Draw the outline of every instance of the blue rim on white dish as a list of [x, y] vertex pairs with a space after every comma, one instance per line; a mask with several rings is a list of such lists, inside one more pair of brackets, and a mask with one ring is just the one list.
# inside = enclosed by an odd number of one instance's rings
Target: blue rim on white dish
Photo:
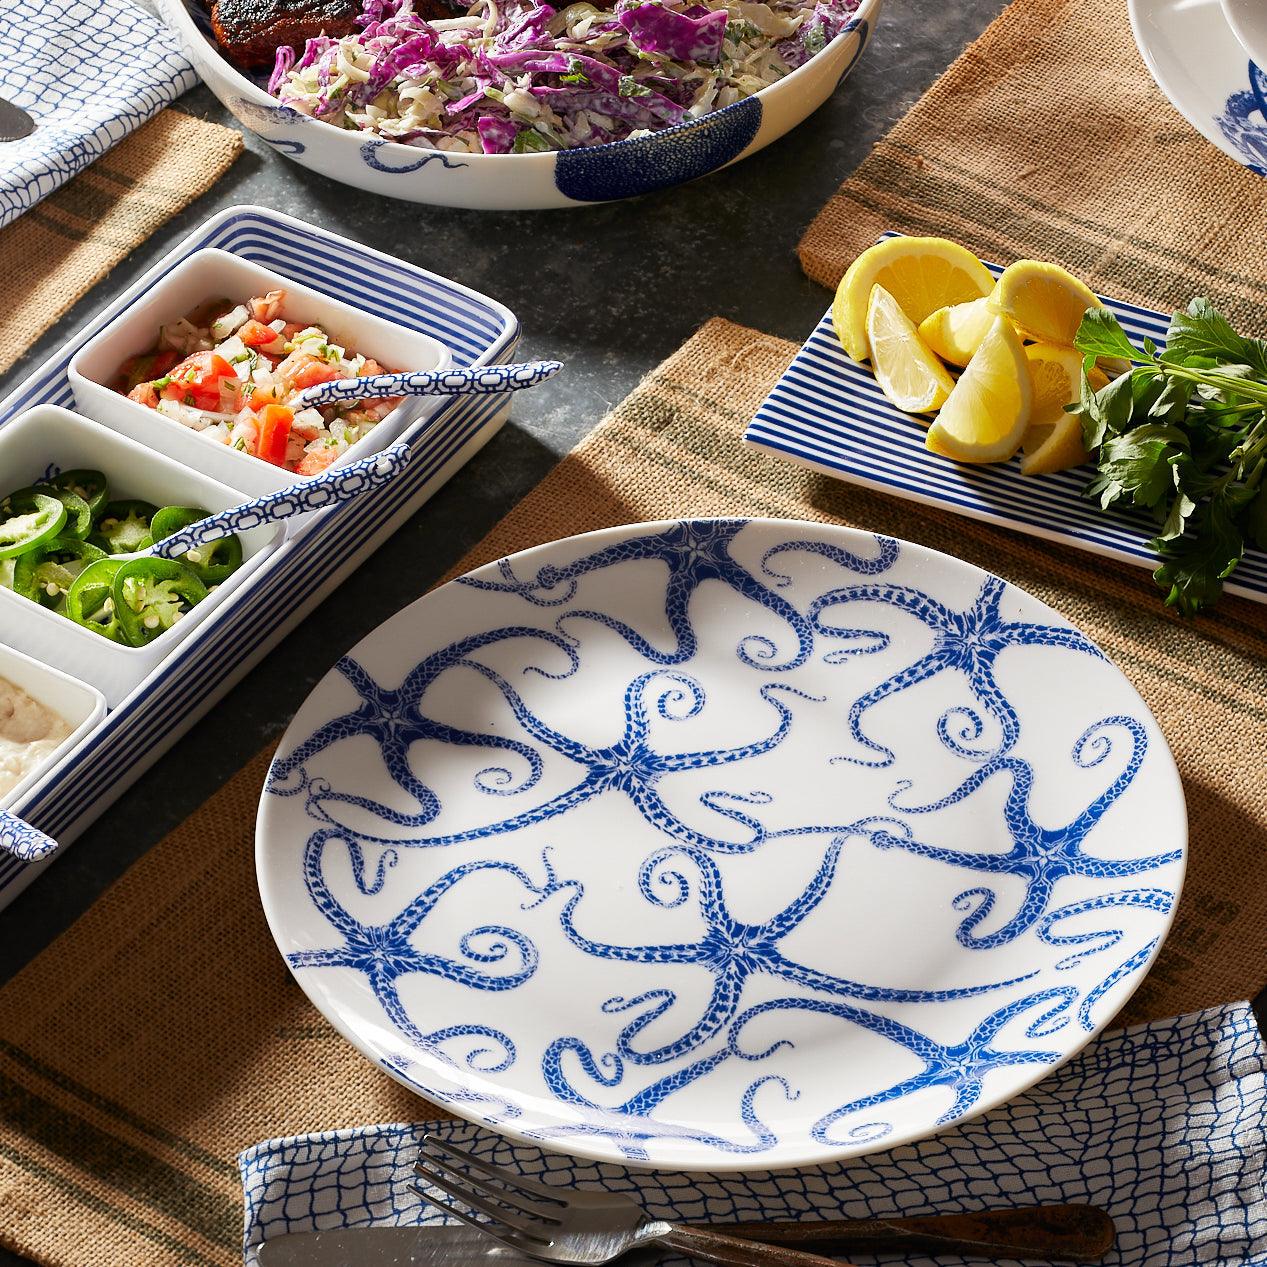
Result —
[[1127, 0], [1134, 39], [1153, 78], [1175, 107], [1199, 132], [1237, 162], [1261, 175], [1267, 175], [1267, 75], [1249, 59], [1216, 0]]
[[[1006, 463], [973, 466], [956, 463], [926, 450], [924, 426], [888, 402], [868, 365], [855, 362], [843, 351], [828, 310], [748, 424], [743, 439], [756, 447], [857, 485], [1154, 570], [1158, 562], [1148, 543], [1156, 534], [1156, 523], [1140, 511], [1105, 510], [1081, 494], [1090, 477], [1090, 468], [1082, 467], [1041, 476], [1022, 476], [1017, 457]], [[1138, 347], [1146, 337], [1163, 346], [1170, 317], [1116, 299], [1102, 299]], [[1226, 592], [1267, 603], [1267, 552], [1250, 547], [1225, 587]], [[998, 265], [986, 264], [996, 278], [1002, 270]]]
[[284, 106], [221, 55], [194, 0], [159, 0], [160, 11], [208, 87], [248, 130], [297, 163], [367, 191], [431, 204], [493, 210], [575, 206], [641, 195], [698, 178], [758, 151], [783, 135], [824, 103], [859, 61], [873, 35], [883, 0], [863, 0], [843, 31], [821, 51], [783, 79], [723, 109], [643, 137], [574, 150], [518, 155], [450, 154], [382, 140], [366, 132], [341, 129]]
[[256, 855], [261, 897], [272, 932], [300, 986], [345, 1036], [388, 1073], [447, 1110], [546, 1149], [636, 1166], [715, 1171], [809, 1166], [911, 1141], [980, 1113], [1025, 1089], [1074, 1054], [1114, 1015], [1150, 966], [1172, 919], [1185, 867], [1186, 821], [1182, 789], [1167, 745], [1139, 694], [1089, 639], [1038, 600], [977, 568], [924, 548], [831, 525], [727, 518], [636, 524], [554, 542], [483, 567], [418, 600], [361, 642], [320, 682], [283, 737], [260, 802]]
[[[292, 529], [240, 600], [224, 606], [60, 761], [8, 808], [64, 846], [82, 832], [367, 554], [396, 528], [499, 428], [508, 408], [503, 397], [462, 397], [447, 401], [403, 436], [413, 452], [408, 469], [388, 487], [367, 498], [313, 514]], [[223, 249], [330, 292], [339, 299], [441, 340], [461, 367], [510, 361], [519, 337], [518, 321], [505, 306], [460, 284], [266, 207], [240, 206], [224, 210], [193, 231], [0, 401], [0, 431], [15, 416], [41, 402], [74, 408], [66, 366], [86, 341], [146, 295], [155, 282], [204, 246]], [[31, 882], [40, 867], [0, 851], [0, 907]], [[206, 645], [235, 646], [238, 656], [206, 655]]]

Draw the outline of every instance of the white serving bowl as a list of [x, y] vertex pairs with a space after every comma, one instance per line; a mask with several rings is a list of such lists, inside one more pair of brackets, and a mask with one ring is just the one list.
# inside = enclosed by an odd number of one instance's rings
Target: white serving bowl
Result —
[[160, 11], [208, 87], [247, 129], [299, 164], [358, 188], [411, 201], [484, 210], [539, 209], [613, 200], [658, 190], [702, 176], [760, 150], [789, 131], [824, 103], [861, 57], [873, 33], [883, 0], [863, 0], [849, 25], [825, 49], [782, 80], [722, 110], [647, 137], [569, 151], [519, 155], [454, 155], [385, 141], [366, 132], [343, 130], [284, 106], [221, 55], [194, 0], [159, 0]]
[[[64, 408], [40, 404], [8, 422], [0, 432], [0, 461], [5, 493], [38, 481], [59, 470], [83, 468], [103, 470], [109, 480], [111, 499], [138, 498], [157, 505], [198, 506], [215, 512], [249, 500], [243, 494]], [[213, 611], [239, 591], [284, 533], [279, 525], [265, 525], [240, 534], [244, 557], [243, 565], [182, 620], [143, 649], [119, 645], [6, 588], [0, 588], [0, 642], [96, 686], [112, 708], [156, 668], [163, 658]]]
[[4, 645], [0, 645], [0, 676], [21, 689], [40, 704], [62, 718], [70, 728], [70, 734], [49, 756], [7, 792], [0, 795], [0, 808], [15, 804], [31, 789], [45, 778], [69, 751], [78, 744], [106, 713], [106, 701], [102, 693], [92, 686]]
[[[153, 349], [161, 326], [185, 316], [209, 298], [225, 297], [239, 303], [277, 288], [287, 291], [282, 313], [287, 319], [321, 326], [340, 346], [373, 358], [390, 370], [443, 370], [451, 363], [450, 350], [433, 338], [404, 328], [223, 250], [208, 248], [193, 253], [155, 286], [148, 296], [127, 309], [83, 346], [70, 362], [68, 372], [78, 406], [83, 412], [143, 445], [255, 497], [298, 483], [303, 477], [207, 438], [124, 396], [110, 386], [126, 358]], [[388, 445], [411, 423], [440, 407], [443, 397], [409, 397], [339, 458], [338, 465], [354, 461]]]

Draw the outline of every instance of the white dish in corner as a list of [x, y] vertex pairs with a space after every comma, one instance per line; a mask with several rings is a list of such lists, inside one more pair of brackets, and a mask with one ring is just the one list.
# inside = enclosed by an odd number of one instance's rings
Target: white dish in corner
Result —
[[0, 809], [14, 804], [45, 779], [55, 768], [66, 754], [80, 742], [105, 715], [107, 702], [100, 691], [86, 683], [0, 643], [0, 676], [23, 690], [32, 698], [65, 721], [71, 733], [44, 761], [0, 797]]
[[1233, 32], [1217, 0], [1127, 0], [1133, 34], [1145, 64], [1163, 93], [1197, 130], [1230, 157], [1259, 174], [1267, 174], [1267, 74], [1253, 63]]
[[[153, 290], [89, 340], [72, 359], [67, 371], [81, 411], [145, 446], [256, 497], [299, 483], [302, 477], [253, 456], [208, 439], [126, 397], [110, 386], [127, 357], [154, 349], [162, 325], [183, 317], [209, 299], [224, 297], [239, 303], [278, 288], [286, 291], [283, 317], [320, 326], [342, 346], [370, 357], [389, 370], [443, 370], [451, 364], [451, 354], [443, 344], [425, 334], [409, 330], [226, 251], [208, 247], [191, 255], [154, 286]], [[336, 465], [343, 465], [386, 447], [411, 423], [439, 408], [443, 398], [409, 397], [342, 455]]]

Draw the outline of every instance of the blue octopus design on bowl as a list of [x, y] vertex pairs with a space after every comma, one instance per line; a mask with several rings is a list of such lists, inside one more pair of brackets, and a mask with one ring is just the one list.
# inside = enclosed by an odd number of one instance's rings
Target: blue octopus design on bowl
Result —
[[917, 1138], [1015, 1095], [1081, 1048], [1137, 985], [1166, 933], [1183, 873], [1186, 833], [1182, 794], [1164, 739], [1133, 688], [1084, 634], [1005, 581], [916, 546], [821, 524], [717, 518], [630, 526], [543, 546], [484, 567], [410, 606], [337, 664], [295, 720], [275, 759], [261, 806], [258, 861], [265, 911], [290, 968], [313, 999], [368, 1056], [429, 1099], [521, 1139], [584, 1156], [683, 1170], [808, 1165]]
[[706, 175], [754, 153], [784, 135], [822, 105], [856, 67], [874, 35], [883, 0], [862, 0], [850, 21], [827, 46], [781, 80], [719, 110], [642, 137], [572, 150], [510, 155], [452, 154], [386, 141], [366, 133], [338, 128], [279, 104], [258, 80], [242, 73], [219, 53], [204, 10], [193, 0], [158, 0], [162, 14], [205, 83], [242, 124], [274, 149], [303, 166], [361, 189], [415, 202], [493, 210], [575, 206], [648, 194]]

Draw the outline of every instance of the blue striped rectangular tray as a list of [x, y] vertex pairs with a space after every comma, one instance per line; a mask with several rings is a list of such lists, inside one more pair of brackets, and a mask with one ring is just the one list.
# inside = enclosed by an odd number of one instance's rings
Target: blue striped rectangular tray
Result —
[[[405, 472], [385, 488], [293, 522], [284, 541], [246, 586], [178, 645], [164, 662], [10, 810], [64, 845], [74, 839], [271, 648], [495, 434], [509, 412], [506, 396], [454, 398], [400, 437], [411, 444], [412, 458]], [[31, 406], [44, 402], [76, 408], [66, 374], [67, 363], [85, 341], [132, 304], [193, 251], [212, 246], [234, 253], [414, 330], [431, 334], [449, 347], [457, 366], [511, 361], [519, 334], [518, 322], [505, 306], [448, 280], [267, 208], [244, 206], [226, 210], [196, 230], [0, 402], [0, 427]], [[60, 849], [41, 863], [25, 863], [0, 850], [0, 908], [62, 853]], [[234, 645], [244, 653], [235, 658], [206, 655], [208, 645]]]
[[[868, 367], [852, 361], [844, 352], [834, 332], [829, 309], [751, 421], [744, 438], [753, 445], [856, 484], [1153, 569], [1157, 560], [1147, 544], [1157, 527], [1146, 515], [1103, 510], [1081, 495], [1091, 472], [1087, 467], [1036, 477], [1021, 476], [1018, 458], [1006, 464], [971, 466], [957, 464], [929, 452], [924, 446], [924, 427], [887, 402]], [[1169, 317], [1113, 299], [1104, 300], [1137, 345], [1147, 336], [1164, 344]], [[1225, 589], [1260, 602], [1267, 602], [1267, 553], [1250, 549]], [[1002, 268], [989, 265], [996, 277]]]

